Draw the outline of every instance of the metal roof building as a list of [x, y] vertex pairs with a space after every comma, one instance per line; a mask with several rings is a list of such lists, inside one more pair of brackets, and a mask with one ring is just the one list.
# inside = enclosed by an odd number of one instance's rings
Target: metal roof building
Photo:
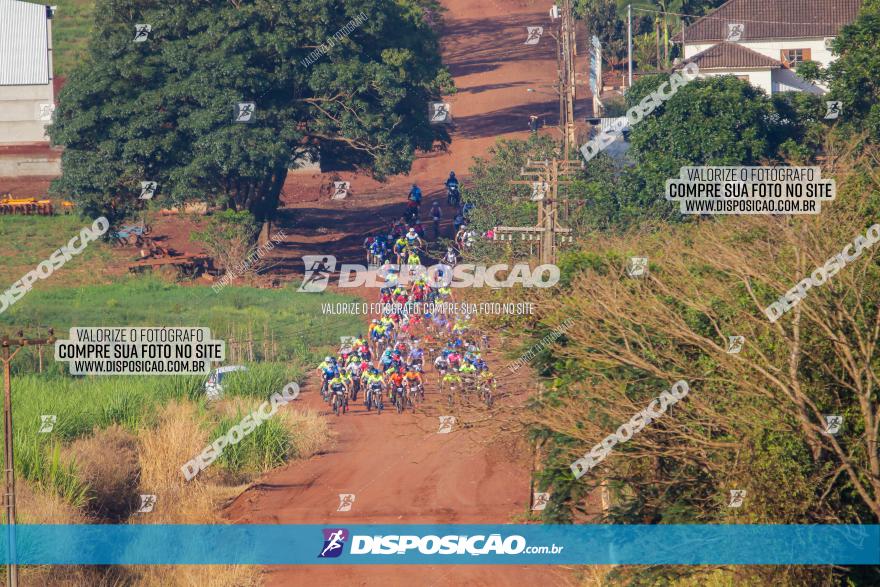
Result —
[[0, 145], [38, 143], [48, 141], [44, 128], [51, 122], [51, 114], [54, 107], [52, 60], [51, 22], [52, 10], [48, 6], [15, 0], [0, 0]]

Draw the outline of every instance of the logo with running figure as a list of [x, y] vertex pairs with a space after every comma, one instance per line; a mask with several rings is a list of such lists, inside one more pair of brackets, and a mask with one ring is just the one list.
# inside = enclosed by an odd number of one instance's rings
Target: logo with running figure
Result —
[[331, 255], [304, 255], [303, 259], [305, 270], [304, 280], [298, 290], [300, 292], [318, 293], [323, 291], [328, 287], [331, 272], [335, 271], [336, 265], [336, 257]]
[[324, 536], [323, 547], [318, 556], [320, 558], [335, 558], [340, 556], [344, 549], [344, 545], [349, 536], [349, 530], [342, 528], [326, 528], [322, 530]]

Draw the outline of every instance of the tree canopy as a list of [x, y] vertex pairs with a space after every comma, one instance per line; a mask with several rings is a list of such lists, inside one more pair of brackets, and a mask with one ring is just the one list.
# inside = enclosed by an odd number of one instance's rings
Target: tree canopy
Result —
[[[382, 0], [220, 1], [98, 0], [95, 30], [87, 60], [72, 73], [61, 93], [50, 134], [54, 143], [64, 145], [63, 177], [55, 182], [53, 191], [75, 199], [87, 213], [122, 216], [135, 205], [142, 181], [158, 181], [157, 198], [176, 204], [201, 198], [230, 209], [250, 211], [260, 221], [273, 216], [288, 169], [298, 157], [331, 153], [336, 164], [366, 170], [378, 177], [409, 171], [414, 151], [449, 142], [447, 131], [428, 123], [428, 102], [451, 88], [451, 79], [442, 65], [437, 37], [423, 18], [423, 3], [416, 0]], [[254, 102], [255, 111], [252, 123], [233, 122], [237, 104]], [[152, 26], [147, 40], [134, 43], [136, 23]]]

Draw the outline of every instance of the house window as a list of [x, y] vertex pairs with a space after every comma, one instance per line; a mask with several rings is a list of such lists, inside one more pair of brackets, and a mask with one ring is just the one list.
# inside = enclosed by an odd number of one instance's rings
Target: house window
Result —
[[811, 60], [811, 49], [783, 49], [781, 52], [781, 60], [786, 67], [795, 68], [805, 61]]

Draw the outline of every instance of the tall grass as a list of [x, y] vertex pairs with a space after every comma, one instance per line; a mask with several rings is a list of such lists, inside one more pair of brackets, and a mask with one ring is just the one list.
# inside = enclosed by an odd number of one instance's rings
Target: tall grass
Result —
[[91, 34], [95, 4], [95, 0], [57, 0], [53, 3], [59, 7], [53, 19], [54, 72], [56, 76], [68, 76], [72, 70], [84, 60], [89, 38]]
[[[144, 278], [128, 277], [109, 285], [45, 288], [45, 283], [37, 283], [34, 289], [0, 316], [0, 334], [18, 329], [54, 328], [59, 338], [65, 338], [71, 327], [100, 326], [165, 326], [178, 325], [209, 327], [215, 339], [239, 341], [237, 348], [227, 343], [227, 358], [236, 350], [239, 357], [252, 355], [255, 361], [272, 360], [314, 362], [323, 346], [337, 344], [340, 337], [363, 328], [358, 316], [322, 315], [321, 303], [349, 301], [353, 298], [332, 294], [311, 295], [299, 293], [292, 287], [274, 290], [246, 287], [227, 287], [215, 294], [209, 287], [183, 287], [150, 277]], [[33, 354], [26, 354], [17, 364], [32, 369], [36, 361]], [[44, 352], [44, 366], [60, 370], [63, 364], [52, 365], [52, 358], [47, 348]]]
[[[279, 419], [272, 417], [257, 427], [237, 444], [226, 446], [217, 462], [236, 479], [241, 479], [243, 475], [263, 472], [282, 464], [292, 456], [293, 445], [290, 432]], [[225, 418], [213, 431], [211, 437], [216, 438], [224, 435], [249, 412], [240, 411], [236, 414]]]

